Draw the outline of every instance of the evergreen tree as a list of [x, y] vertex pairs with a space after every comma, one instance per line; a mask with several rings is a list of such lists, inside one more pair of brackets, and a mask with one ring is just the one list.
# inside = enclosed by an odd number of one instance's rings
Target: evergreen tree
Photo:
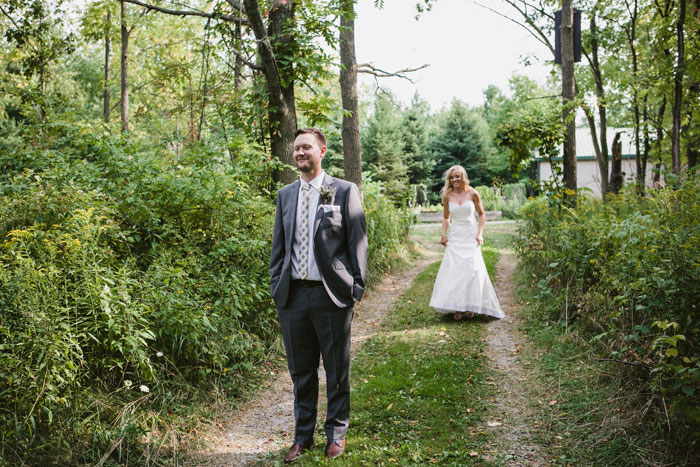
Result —
[[372, 114], [369, 118], [365, 132], [362, 137], [364, 170], [368, 170], [373, 174], [375, 179], [386, 183], [387, 194], [398, 202], [405, 196], [407, 186], [409, 182], [407, 166], [404, 162], [404, 132], [402, 126], [401, 109], [390, 93], [383, 92], [376, 97]]
[[484, 150], [484, 138], [477, 128], [477, 116], [462, 102], [454, 100], [450, 108], [443, 117], [436, 132], [431, 139], [430, 144], [435, 163], [432, 173], [433, 183], [431, 193], [432, 197], [436, 199], [437, 194], [444, 183], [444, 172], [454, 165], [461, 165], [466, 169], [470, 179], [471, 186], [475, 186], [489, 184], [490, 180], [486, 171], [486, 160]]
[[404, 134], [404, 162], [407, 168], [409, 183], [418, 185], [429, 184], [431, 179], [431, 171], [435, 164], [432, 154], [427, 144], [429, 133], [429, 122], [431, 121], [429, 104], [416, 93], [412, 99], [411, 106], [407, 108], [403, 114], [402, 123]]

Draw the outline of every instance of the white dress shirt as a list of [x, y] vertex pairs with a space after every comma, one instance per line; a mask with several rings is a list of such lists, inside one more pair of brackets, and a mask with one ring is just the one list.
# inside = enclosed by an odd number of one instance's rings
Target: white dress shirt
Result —
[[308, 224], [309, 229], [308, 262], [307, 275], [306, 280], [321, 281], [321, 276], [315, 261], [313, 249], [314, 223], [320, 197], [320, 190], [325, 173], [324, 171], [310, 182], [306, 182], [303, 178], [300, 178], [301, 185], [299, 191], [297, 203], [296, 222], [295, 231], [292, 248], [292, 279], [300, 279], [298, 263], [300, 244], [300, 231], [299, 227], [304, 220], [301, 216], [301, 210], [303, 191], [303, 185], [310, 185], [309, 192], [309, 212], [308, 219], [305, 220]]

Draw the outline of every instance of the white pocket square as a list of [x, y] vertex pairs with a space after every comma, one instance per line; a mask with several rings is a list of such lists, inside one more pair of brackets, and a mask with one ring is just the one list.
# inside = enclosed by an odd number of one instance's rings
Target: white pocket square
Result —
[[340, 206], [334, 205], [321, 205], [321, 208], [324, 213], [326, 212], [333, 211], [340, 211]]

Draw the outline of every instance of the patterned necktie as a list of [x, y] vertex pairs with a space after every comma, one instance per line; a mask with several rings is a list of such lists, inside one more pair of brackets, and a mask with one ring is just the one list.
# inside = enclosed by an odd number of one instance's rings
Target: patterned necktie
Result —
[[308, 223], [309, 215], [309, 211], [310, 185], [305, 183], [302, 187], [301, 222], [299, 226], [300, 237], [299, 266], [299, 275], [302, 280], [308, 276], [308, 261], [309, 239], [309, 227]]

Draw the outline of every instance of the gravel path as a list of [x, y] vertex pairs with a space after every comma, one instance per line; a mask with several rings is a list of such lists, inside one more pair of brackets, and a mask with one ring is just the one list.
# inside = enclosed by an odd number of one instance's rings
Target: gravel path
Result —
[[486, 353], [492, 362], [493, 380], [499, 392], [494, 402], [492, 421], [501, 424], [489, 428], [493, 437], [493, 449], [489, 456], [490, 460], [500, 460], [499, 465], [514, 466], [543, 466], [550, 464], [539, 454], [537, 446], [532, 442], [532, 428], [529, 421], [532, 415], [529, 390], [538, 384], [524, 368], [519, 358], [522, 339], [518, 330], [519, 321], [518, 312], [519, 307], [514, 295], [514, 285], [512, 277], [517, 264], [514, 252], [510, 250], [501, 250], [501, 255], [497, 268], [498, 281], [495, 286], [500, 303], [506, 317], [500, 320], [492, 322], [488, 325]]

